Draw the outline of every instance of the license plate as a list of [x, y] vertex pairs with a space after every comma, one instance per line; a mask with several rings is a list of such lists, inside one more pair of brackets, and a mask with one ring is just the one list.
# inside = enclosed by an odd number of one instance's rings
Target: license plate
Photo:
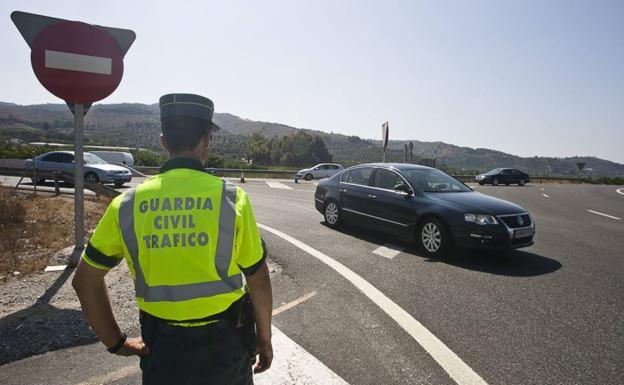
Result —
[[515, 230], [514, 233], [514, 237], [515, 239], [528, 237], [533, 235], [533, 229], [531, 228], [526, 228], [524, 229]]

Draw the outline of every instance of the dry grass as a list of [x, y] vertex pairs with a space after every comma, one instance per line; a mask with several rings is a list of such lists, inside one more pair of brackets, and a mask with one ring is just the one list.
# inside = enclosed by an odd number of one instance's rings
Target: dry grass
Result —
[[[74, 205], [73, 196], [49, 196], [40, 194], [35, 196], [31, 193], [16, 192], [12, 189], [0, 187], [0, 277], [5, 278], [15, 271], [25, 274], [43, 269], [52, 255], [59, 250], [74, 244]], [[87, 233], [94, 229], [109, 203], [109, 198], [85, 199], [85, 228]]]

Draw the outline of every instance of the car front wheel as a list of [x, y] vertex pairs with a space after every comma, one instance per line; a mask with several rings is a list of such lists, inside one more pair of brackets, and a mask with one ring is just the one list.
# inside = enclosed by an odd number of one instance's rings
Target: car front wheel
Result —
[[428, 257], [441, 257], [446, 255], [450, 251], [452, 242], [451, 237], [444, 224], [439, 220], [435, 218], [426, 218], [421, 224], [419, 228], [419, 239], [423, 250]]
[[309, 173], [305, 175], [304, 179], [307, 181], [309, 181], [313, 179], [313, 178], [312, 174]]
[[90, 172], [86, 174], [85, 173], [84, 179], [86, 182], [93, 183], [98, 183], [99, 181], [99, 177], [94, 173]]
[[328, 201], [325, 206], [324, 213], [325, 222], [329, 225], [327, 226], [334, 228], [340, 226], [342, 220], [340, 210], [336, 202], [332, 201]]
[[519, 186], [524, 186], [526, 182], [524, 181], [526, 180], [521, 179], [519, 182]]

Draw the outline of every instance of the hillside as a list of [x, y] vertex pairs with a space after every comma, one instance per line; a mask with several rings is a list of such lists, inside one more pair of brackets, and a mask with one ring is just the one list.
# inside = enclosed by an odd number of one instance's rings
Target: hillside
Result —
[[[438, 165], [458, 171], [469, 173], [488, 170], [497, 167], [516, 167], [535, 175], [578, 175], [576, 162], [586, 162], [585, 174], [624, 178], [624, 165], [590, 156], [562, 158], [542, 157], [521, 157], [490, 149], [461, 147], [441, 142], [424, 142], [413, 140], [415, 158], [435, 158]], [[136, 147], [160, 150], [159, 136], [160, 130], [158, 104], [149, 105], [133, 103], [118, 104], [100, 104], [93, 106], [85, 118], [86, 143], [116, 146]], [[27, 141], [71, 142], [73, 117], [64, 104], [49, 104], [25, 106], [0, 102], [0, 139], [18, 138]], [[217, 113], [214, 120], [224, 129], [217, 135], [213, 150], [216, 154], [239, 159], [246, 155], [249, 137], [255, 133], [270, 137], [288, 135], [301, 130], [283, 124], [248, 120], [228, 113]], [[305, 129], [308, 133], [320, 135], [336, 161], [346, 165], [382, 160], [381, 141], [363, 139], [356, 137]], [[387, 161], [402, 161], [404, 141], [390, 141]]]

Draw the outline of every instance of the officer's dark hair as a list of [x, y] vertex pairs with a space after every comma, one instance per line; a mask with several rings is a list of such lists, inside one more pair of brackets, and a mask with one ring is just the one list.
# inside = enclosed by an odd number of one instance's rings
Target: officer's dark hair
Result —
[[174, 116], [170, 117], [165, 117], [161, 118], [161, 123], [163, 138], [167, 145], [170, 152], [176, 153], [193, 150], [199, 143], [205, 133], [209, 132], [211, 125], [209, 121], [192, 117], [187, 117]]

